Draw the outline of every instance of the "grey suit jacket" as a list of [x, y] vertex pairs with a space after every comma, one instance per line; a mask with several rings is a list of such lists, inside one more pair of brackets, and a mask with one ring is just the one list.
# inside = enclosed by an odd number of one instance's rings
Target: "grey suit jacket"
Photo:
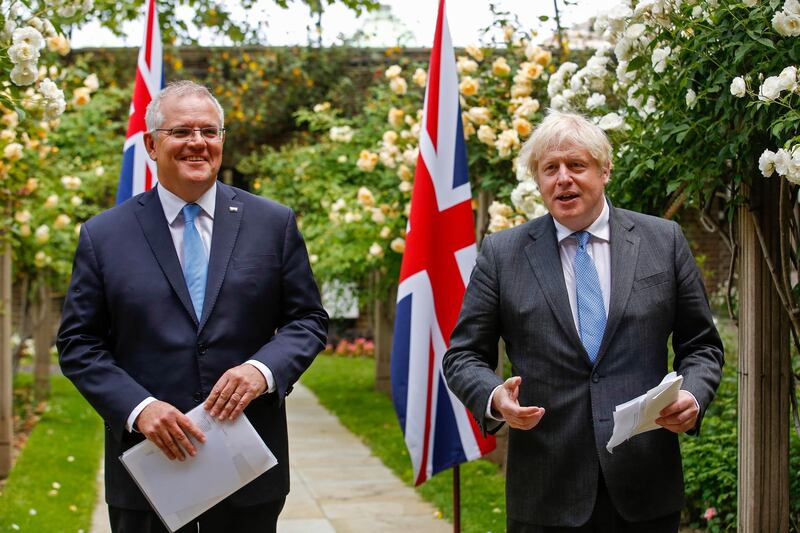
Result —
[[537, 427], [527, 431], [510, 429], [507, 472], [507, 512], [513, 520], [548, 526], [579, 526], [589, 519], [596, 498], [599, 468], [603, 474], [613, 503], [625, 520], [642, 521], [675, 512], [683, 507], [683, 475], [677, 435], [661, 428], [635, 437], [608, 453], [605, 447], [613, 431], [613, 408], [658, 384], [668, 371], [668, 338], [672, 335], [675, 370], [684, 377], [683, 388], [695, 395], [701, 410], [694, 432], [699, 431], [702, 416], [714, 396], [721, 377], [723, 349], [711, 315], [702, 280], [682, 231], [676, 223], [612, 207], [610, 213], [611, 279], [610, 309], [605, 333], [596, 362], [591, 364], [574, 324], [561, 265], [554, 223], [550, 214], [484, 239], [443, 364], [448, 385], [470, 410], [484, 431], [497, 427], [484, 416], [490, 392], [503, 381], [493, 373], [498, 361], [498, 338], [503, 337], [514, 374], [522, 377], [519, 404], [545, 407], [546, 413]]

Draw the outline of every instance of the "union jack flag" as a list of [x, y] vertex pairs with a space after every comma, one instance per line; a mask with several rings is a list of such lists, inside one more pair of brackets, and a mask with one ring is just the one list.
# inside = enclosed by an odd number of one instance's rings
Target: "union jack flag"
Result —
[[147, 130], [145, 124], [145, 111], [151, 100], [164, 86], [162, 44], [155, 0], [149, 0], [147, 4], [146, 21], [143, 44], [139, 51], [133, 96], [130, 108], [129, 122], [123, 152], [123, 159], [116, 199], [118, 204], [135, 195], [150, 189], [157, 183], [156, 163], [149, 158], [144, 146], [143, 135]]
[[445, 0], [440, 0], [438, 17], [428, 74], [420, 139], [420, 151], [416, 168], [405, 250], [401, 266], [391, 363], [391, 373], [394, 404], [412, 461], [415, 482], [418, 486], [438, 471], [481, 457], [495, 448], [495, 437], [483, 437], [472, 416], [447, 387], [441, 368], [441, 363], [458, 316], [468, 280], [477, 255], [466, 152], [460, 111], [456, 62], [446, 18]]

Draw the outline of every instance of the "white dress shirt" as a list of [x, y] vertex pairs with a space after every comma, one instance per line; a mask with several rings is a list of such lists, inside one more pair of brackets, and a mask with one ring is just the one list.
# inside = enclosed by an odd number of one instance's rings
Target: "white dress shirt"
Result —
[[[156, 188], [170, 231], [171, 236], [182, 268], [184, 260], [183, 253], [183, 237], [185, 224], [182, 211], [187, 202], [159, 184]], [[201, 208], [195, 220], [195, 226], [201, 238], [205, 255], [209, 257], [211, 247], [215, 209], [217, 184], [216, 183], [195, 202]], [[253, 365], [261, 372], [267, 383], [267, 392], [273, 392], [275, 388], [274, 378], [270, 369], [259, 361], [249, 359], [246, 363]], [[133, 431], [134, 423], [138, 416], [145, 407], [156, 400], [154, 397], [148, 397], [138, 404], [132, 411], [127, 420], [126, 427], [127, 431]]]

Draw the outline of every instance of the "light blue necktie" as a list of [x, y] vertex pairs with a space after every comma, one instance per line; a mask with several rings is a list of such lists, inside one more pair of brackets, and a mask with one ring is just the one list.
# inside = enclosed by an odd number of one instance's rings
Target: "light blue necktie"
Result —
[[201, 320], [206, 284], [208, 262], [200, 235], [195, 225], [195, 220], [200, 210], [200, 205], [193, 203], [185, 205], [182, 210], [184, 218], [183, 251], [183, 272], [198, 320]]
[[607, 320], [599, 277], [593, 261], [587, 251], [586, 247], [591, 234], [585, 231], [573, 232], [578, 244], [574, 262], [574, 269], [576, 285], [577, 309], [580, 337], [591, 361], [595, 363], [603, 337]]

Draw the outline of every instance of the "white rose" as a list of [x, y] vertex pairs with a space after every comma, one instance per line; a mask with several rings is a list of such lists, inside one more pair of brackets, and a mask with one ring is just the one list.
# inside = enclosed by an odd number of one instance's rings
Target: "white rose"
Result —
[[740, 76], [734, 78], [731, 83], [730, 87], [730, 91], [732, 95], [738, 98], [744, 97], [746, 93], [746, 84], [743, 78]]
[[783, 36], [796, 36], [800, 35], [800, 16], [789, 14], [784, 11], [776, 13], [773, 17], [772, 24], [776, 32]]
[[25, 210], [15, 212], [14, 218], [18, 223], [23, 224], [28, 223], [31, 219], [31, 214], [29, 210]]
[[21, 63], [14, 66], [10, 73], [10, 79], [15, 85], [20, 86], [31, 85], [37, 78], [38, 74], [35, 63]]
[[39, 57], [39, 50], [35, 48], [26, 42], [20, 42], [8, 48], [7, 52], [10, 60], [13, 64], [36, 62]]
[[764, 80], [764, 81], [759, 89], [759, 100], [764, 101], [771, 101], [779, 97], [781, 92], [781, 80], [776, 76], [771, 76]]
[[786, 0], [783, 6], [783, 11], [790, 15], [800, 16], [800, 2], [797, 0]]
[[690, 88], [687, 91], [685, 98], [686, 104], [689, 109], [693, 109], [695, 107], [697, 100], [697, 96], [694, 90]]
[[83, 202], [82, 198], [78, 196], [72, 196], [70, 200], [70, 204], [74, 207], [76, 207], [80, 206]]
[[797, 84], [797, 68], [794, 66], [791, 66], [784, 68], [778, 77], [781, 86], [781, 90], [792, 91], [796, 88]]
[[34, 233], [35, 239], [37, 243], [42, 244], [46, 243], [50, 238], [50, 230], [48, 226], [43, 224], [36, 228]]
[[391, 65], [385, 72], [385, 77], [389, 79], [393, 79], [399, 76], [402, 71], [402, 68], [398, 65]]
[[672, 51], [670, 47], [666, 47], [662, 48], [657, 48], [653, 51], [651, 59], [653, 70], [657, 73], [661, 73], [665, 71], [666, 65], [667, 60]]
[[23, 151], [23, 146], [18, 143], [10, 143], [4, 147], [3, 152], [4, 158], [10, 161], [14, 161], [18, 160], [22, 157]]
[[638, 24], [633, 24], [626, 29], [625, 34], [625, 38], [631, 40], [635, 40], [639, 38], [645, 32], [646, 28], [645, 24], [637, 23]]
[[407, 84], [406, 80], [398, 76], [391, 78], [390, 84], [390, 88], [395, 94], [402, 95], [406, 94], [407, 90]]
[[96, 91], [99, 87], [99, 80], [96, 74], [92, 73], [84, 79], [84, 86], [88, 88], [92, 92]]
[[598, 126], [602, 129], [607, 131], [612, 130], [616, 130], [621, 129], [624, 125], [624, 121], [620, 115], [616, 113], [612, 112], [605, 115], [599, 120]]
[[460, 56], [457, 61], [457, 70], [459, 74], [470, 74], [476, 72], [478, 68], [478, 63], [473, 60], [463, 56]]
[[778, 174], [782, 176], [786, 176], [790, 171], [790, 167], [792, 160], [791, 154], [787, 150], [783, 149], [779, 149], [774, 157], [774, 166], [775, 170]]
[[39, 30], [30, 26], [14, 29], [12, 36], [12, 40], [13, 44], [26, 43], [30, 45], [37, 50], [41, 49], [44, 43], [44, 39]]
[[377, 224], [382, 224], [385, 222], [386, 218], [382, 210], [378, 208], [373, 208], [371, 212], [371, 220]]
[[421, 68], [417, 68], [415, 72], [412, 77], [412, 81], [419, 87], [425, 87], [427, 79], [427, 74], [425, 70]]
[[606, 102], [606, 95], [598, 93], [594, 93], [589, 96], [586, 102], [587, 108], [591, 110], [604, 106]]
[[384, 256], [384, 251], [383, 247], [379, 244], [375, 242], [369, 247], [369, 254], [374, 257], [381, 258]]
[[505, 217], [509, 217], [513, 216], [513, 208], [501, 202], [493, 201], [488, 210], [490, 217], [501, 216]]
[[413, 186], [412, 182], [408, 181], [401, 181], [399, 185], [398, 184], [398, 188], [401, 192], [406, 193], [410, 192], [413, 190]]
[[58, 195], [54, 194], [50, 194], [47, 198], [42, 206], [46, 209], [51, 209], [55, 208], [58, 204], [59, 199]]
[[391, 230], [388, 226], [384, 226], [381, 230], [379, 234], [380, 238], [387, 239], [391, 234]]

